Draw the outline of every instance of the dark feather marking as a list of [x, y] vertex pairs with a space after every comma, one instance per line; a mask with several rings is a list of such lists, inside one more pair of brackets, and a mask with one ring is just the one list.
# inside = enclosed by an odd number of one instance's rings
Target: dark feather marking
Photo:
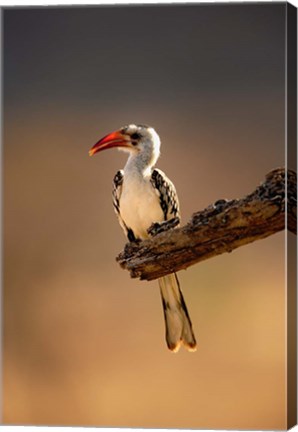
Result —
[[114, 177], [113, 184], [113, 189], [112, 193], [113, 201], [114, 208], [116, 212], [118, 217], [120, 216], [120, 210], [119, 203], [121, 192], [123, 181], [123, 171], [121, 170], [119, 170]]
[[137, 239], [136, 238], [132, 229], [131, 228], [127, 228], [127, 237], [130, 242], [136, 242]]
[[166, 177], [164, 173], [158, 169], [154, 169], [151, 176], [151, 182], [154, 188], [158, 191], [159, 195], [160, 204], [164, 215], [164, 220], [170, 219], [174, 216], [180, 219], [179, 208], [179, 204], [177, 194], [174, 186], [170, 180]]
[[121, 226], [125, 232], [127, 237], [130, 242], [137, 242], [138, 240], [135, 235], [132, 229], [128, 227], [127, 226], [121, 216], [120, 207], [120, 199], [122, 191], [123, 179], [123, 171], [119, 170], [114, 177], [113, 184], [113, 189], [112, 193], [113, 203], [114, 209], [118, 218], [119, 222]]

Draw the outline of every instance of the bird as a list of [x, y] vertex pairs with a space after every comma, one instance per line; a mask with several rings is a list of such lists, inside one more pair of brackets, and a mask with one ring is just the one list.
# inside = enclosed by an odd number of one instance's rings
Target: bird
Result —
[[[123, 170], [119, 170], [114, 177], [112, 195], [114, 208], [120, 224], [129, 242], [137, 242], [152, 237], [156, 231], [166, 229], [174, 221], [176, 225], [180, 223], [180, 212], [178, 196], [174, 185], [164, 172], [154, 167], [160, 155], [160, 149], [161, 143], [160, 138], [154, 128], [146, 125], [129, 124], [105, 136], [97, 142], [89, 151], [90, 156], [107, 149], [116, 148], [128, 153], [128, 158]], [[182, 344], [189, 351], [195, 351], [197, 345], [191, 321], [176, 273], [172, 273], [158, 279], [162, 302], [165, 324], [165, 335], [167, 346], [171, 352], [177, 352]]]

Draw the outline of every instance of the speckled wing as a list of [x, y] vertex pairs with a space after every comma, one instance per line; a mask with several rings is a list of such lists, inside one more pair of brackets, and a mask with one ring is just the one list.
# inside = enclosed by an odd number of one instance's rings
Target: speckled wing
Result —
[[123, 171], [119, 170], [114, 177], [113, 182], [113, 187], [112, 194], [114, 210], [119, 218], [120, 212], [120, 199], [122, 191], [123, 179]]
[[113, 188], [112, 192], [113, 206], [119, 222], [126, 236], [128, 233], [128, 231], [126, 226], [121, 216], [120, 211], [120, 199], [122, 191], [123, 179], [123, 170], [119, 170], [114, 177], [113, 182]]
[[160, 169], [154, 169], [151, 176], [151, 182], [157, 193], [159, 197], [160, 203], [164, 216], [164, 221], [169, 220], [173, 218], [180, 218], [179, 202], [175, 187], [174, 185]]

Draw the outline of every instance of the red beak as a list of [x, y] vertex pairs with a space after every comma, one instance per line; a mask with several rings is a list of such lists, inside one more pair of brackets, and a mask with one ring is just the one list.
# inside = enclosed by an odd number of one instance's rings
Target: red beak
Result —
[[89, 151], [89, 155], [91, 156], [100, 151], [114, 147], [129, 147], [129, 142], [130, 142], [126, 136], [117, 130], [116, 132], [111, 133], [106, 136], [97, 142]]

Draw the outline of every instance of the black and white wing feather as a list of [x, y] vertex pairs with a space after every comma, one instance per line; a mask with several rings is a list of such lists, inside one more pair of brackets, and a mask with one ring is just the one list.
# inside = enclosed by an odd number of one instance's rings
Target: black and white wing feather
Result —
[[123, 230], [129, 241], [136, 241], [135, 235], [131, 229], [127, 227], [121, 215], [120, 206], [120, 199], [121, 197], [123, 184], [124, 176], [123, 170], [119, 170], [114, 177], [113, 184], [112, 196], [114, 209], [118, 219], [119, 223]]
[[118, 217], [120, 216], [120, 199], [122, 191], [123, 179], [123, 170], [119, 170], [114, 177], [113, 182], [113, 188], [112, 193], [113, 203], [114, 209]]
[[160, 169], [154, 169], [151, 176], [151, 182], [157, 193], [159, 197], [160, 203], [164, 216], [164, 220], [166, 221], [174, 218], [178, 218], [180, 222], [180, 216], [179, 203], [177, 193], [174, 185]]
[[123, 174], [123, 170], [119, 170], [114, 177], [113, 182], [112, 196], [113, 202], [113, 206], [118, 219], [119, 223], [123, 230], [126, 235], [128, 235], [128, 230], [121, 216], [120, 209], [120, 200], [122, 192], [123, 180], [124, 179]]

